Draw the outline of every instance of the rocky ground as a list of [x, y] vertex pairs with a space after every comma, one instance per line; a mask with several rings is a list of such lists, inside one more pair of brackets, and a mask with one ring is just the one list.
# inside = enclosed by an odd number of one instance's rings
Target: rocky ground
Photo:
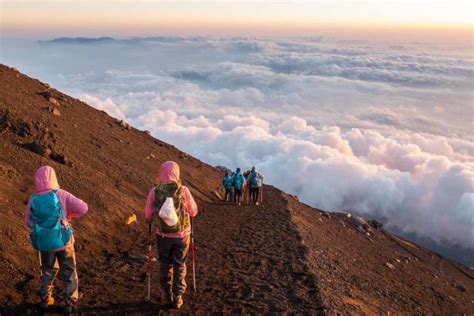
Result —
[[[150, 241], [143, 215], [146, 194], [153, 185], [161, 162], [171, 159], [180, 164], [184, 181], [198, 201], [200, 213], [195, 222], [197, 269], [197, 291], [189, 290], [185, 297], [184, 313], [191, 314], [399, 314], [471, 314], [474, 309], [474, 274], [472, 270], [386, 232], [377, 222], [346, 214], [325, 213], [298, 202], [297, 198], [265, 185], [263, 204], [235, 206], [222, 202], [220, 184], [222, 172], [152, 137], [145, 131], [140, 131], [15, 70], [2, 65], [0, 71], [0, 245], [0, 314], [36, 314], [38, 299], [35, 293], [40, 280], [37, 256], [30, 245], [23, 219], [25, 205], [34, 188], [33, 173], [40, 165], [49, 164], [56, 169], [61, 187], [89, 202], [90, 210], [86, 216], [73, 222], [76, 233], [76, 247], [81, 296], [80, 309], [81, 314], [139, 314], [178, 313], [161, 309], [156, 263], [152, 275], [153, 301], [146, 303], [146, 279], [144, 255]], [[138, 221], [126, 225], [127, 219], [135, 213]]]

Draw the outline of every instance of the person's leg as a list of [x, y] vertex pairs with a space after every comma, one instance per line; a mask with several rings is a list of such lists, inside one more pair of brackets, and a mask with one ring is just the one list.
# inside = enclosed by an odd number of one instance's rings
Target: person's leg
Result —
[[241, 205], [239, 204], [241, 204], [242, 194], [242, 189], [236, 191], [237, 200], [237, 204]]
[[157, 234], [157, 245], [159, 257], [160, 277], [160, 283], [165, 296], [165, 303], [168, 304], [172, 303], [172, 280], [173, 276], [172, 261], [172, 244], [173, 238], [163, 237]]
[[250, 200], [253, 204], [255, 201], [255, 190], [252, 186], [250, 189], [250, 194], [251, 198]]
[[77, 273], [75, 256], [74, 245], [70, 244], [63, 250], [57, 252], [57, 256], [59, 265], [59, 271], [58, 278], [62, 281], [63, 285], [66, 305], [66, 309], [71, 312], [77, 303], [78, 297], [78, 277]]
[[55, 267], [56, 257], [56, 252], [52, 251], [46, 252], [42, 251], [40, 252], [41, 260], [41, 270], [40, 287], [38, 291], [40, 297], [42, 302], [42, 307], [46, 307], [55, 303], [52, 297], [53, 286], [53, 282], [55, 278], [58, 271], [57, 267]]
[[258, 205], [259, 201], [260, 188], [258, 187], [257, 187], [253, 190], [255, 190], [254, 193], [254, 200], [256, 205]]
[[187, 271], [186, 262], [188, 255], [190, 244], [190, 236], [188, 235], [183, 238], [175, 238], [173, 245], [172, 255], [173, 269], [174, 270], [173, 277], [173, 287], [174, 301], [175, 307], [180, 308], [183, 303], [182, 296], [185, 292], [187, 287], [186, 280], [186, 275]]

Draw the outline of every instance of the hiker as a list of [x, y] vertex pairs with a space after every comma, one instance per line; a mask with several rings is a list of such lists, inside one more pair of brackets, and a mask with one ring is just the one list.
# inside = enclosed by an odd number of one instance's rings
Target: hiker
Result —
[[[246, 198], [246, 202], [248, 203], [249, 201], [249, 199], [251, 195], [251, 187], [249, 186], [247, 186], [248, 190]], [[244, 179], [245, 177], [247, 184], [248, 182], [248, 177], [251, 171], [250, 169], [248, 170], [247, 170], [243, 173]]]
[[[172, 307], [179, 309], [183, 304], [183, 296], [186, 290], [186, 262], [190, 245], [191, 222], [190, 217], [196, 216], [198, 211], [196, 203], [188, 188], [181, 184], [180, 173], [180, 169], [177, 163], [172, 161], [166, 161], [160, 167], [158, 185], [150, 190], [147, 199], [145, 213], [147, 220], [154, 225], [156, 234], [160, 265], [160, 281], [164, 294], [165, 303], [167, 307]], [[161, 210], [165, 207], [171, 207], [174, 211], [173, 215], [176, 219], [174, 226], [170, 226], [169, 218], [163, 218]], [[172, 205], [168, 205], [168, 201], [172, 201]], [[168, 200], [169, 197], [173, 198]]]
[[224, 199], [226, 202], [231, 202], [232, 200], [232, 199], [233, 179], [230, 171], [227, 171], [223, 179], [223, 185], [225, 190], [225, 194]]
[[256, 167], [254, 166], [253, 166], [247, 178], [247, 182], [249, 183], [249, 187], [250, 201], [254, 203], [256, 204], [254, 205], [259, 205], [259, 203], [260, 191], [263, 184], [263, 180], [264, 178], [260, 173], [256, 171]]
[[40, 306], [44, 309], [54, 304], [53, 291], [53, 282], [57, 274], [63, 284], [65, 297], [64, 302], [64, 309], [65, 313], [71, 313], [76, 309], [78, 297], [78, 279], [75, 256], [73, 230], [68, 220], [80, 217], [88, 212], [88, 205], [83, 201], [67, 191], [60, 189], [54, 169], [49, 166], [42, 166], [35, 172], [35, 192], [30, 198], [25, 211], [25, 222], [31, 230], [30, 236], [34, 248], [39, 250], [40, 266], [41, 273], [39, 293], [41, 301]]
[[233, 177], [234, 197], [234, 203], [235, 203], [241, 206], [243, 189], [244, 189], [246, 185], [246, 181], [244, 177], [241, 173], [241, 168], [237, 168], [235, 173]]

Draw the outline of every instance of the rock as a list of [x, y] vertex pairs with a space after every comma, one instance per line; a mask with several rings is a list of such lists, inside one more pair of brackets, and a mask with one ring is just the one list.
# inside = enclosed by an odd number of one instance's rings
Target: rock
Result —
[[48, 101], [54, 105], [59, 106], [60, 106], [60, 103], [53, 97], [49, 97]]
[[52, 95], [50, 91], [44, 91], [37, 93], [42, 96], [46, 99], [49, 100], [49, 97], [50, 99]]
[[148, 135], [151, 135], [151, 132], [147, 130], [145, 130], [144, 133]]
[[368, 224], [372, 227], [377, 230], [381, 230], [383, 228], [383, 224], [377, 221], [377, 220], [372, 219], [368, 221]]
[[151, 153], [149, 156], [151, 157], [149, 158], [156, 158], [156, 156], [155, 155]]
[[130, 127], [128, 123], [123, 120], [117, 120], [117, 122], [119, 126], [128, 130], [130, 130]]
[[128, 256], [129, 259], [134, 261], [141, 262], [145, 262], [147, 261], [147, 257], [146, 255], [142, 255], [134, 256], [136, 255], [132, 255]]
[[351, 218], [352, 216], [352, 214], [348, 212], [338, 211], [334, 211], [336, 212], [332, 212], [336, 215], [345, 216], [343, 217]]
[[218, 191], [212, 191], [212, 192], [218, 199], [222, 199], [222, 197]]
[[25, 137], [33, 135], [32, 134], [31, 130], [31, 125], [27, 122], [21, 120], [17, 120], [11, 127], [12, 131], [17, 135], [21, 137]]
[[51, 153], [49, 158], [57, 162], [65, 165], [67, 164], [67, 160], [65, 156], [63, 154], [55, 153]]
[[52, 106], [48, 106], [47, 108], [43, 108], [49, 111], [51, 113], [56, 116], [60, 116], [61, 115], [59, 110], [56, 107]]
[[18, 72], [16, 75], [16, 78], [20, 78], [20, 74]]
[[187, 159], [188, 157], [188, 155], [184, 153], [181, 153], [180, 156], [181, 159]]
[[460, 292], [464, 293], [466, 290], [465, 286], [461, 284], [460, 284], [456, 286], [456, 290], [457, 288]]
[[395, 269], [395, 266], [392, 264], [387, 262], [385, 265], [390, 269], [393, 270]]
[[232, 173], [232, 170], [224, 166], [223, 166], [217, 165], [219, 166], [214, 167], [218, 170], [224, 173]]
[[371, 231], [371, 229], [368, 223], [367, 219], [364, 218], [360, 216], [354, 216], [356, 217], [352, 217], [353, 224], [355, 225], [360, 232], [366, 233]]
[[22, 147], [33, 152], [42, 156], [44, 156], [48, 153], [48, 149], [37, 141], [34, 141], [30, 143], [23, 144]]

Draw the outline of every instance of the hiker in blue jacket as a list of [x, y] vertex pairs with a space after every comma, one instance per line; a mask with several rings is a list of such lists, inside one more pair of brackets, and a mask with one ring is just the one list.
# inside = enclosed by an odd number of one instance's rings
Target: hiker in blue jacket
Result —
[[263, 182], [264, 177], [260, 173], [256, 171], [256, 167], [254, 166], [249, 174], [247, 178], [247, 182], [249, 183], [250, 201], [256, 205], [258, 205], [259, 204], [260, 192]]
[[226, 202], [231, 202], [232, 200], [233, 179], [233, 178], [231, 174], [231, 171], [227, 171], [226, 174], [223, 179], [223, 184], [225, 191], [225, 196], [224, 198]]
[[246, 181], [244, 177], [241, 173], [241, 168], [237, 168], [235, 173], [233, 177], [234, 198], [234, 203], [241, 205], [242, 199], [242, 192], [246, 185]]

